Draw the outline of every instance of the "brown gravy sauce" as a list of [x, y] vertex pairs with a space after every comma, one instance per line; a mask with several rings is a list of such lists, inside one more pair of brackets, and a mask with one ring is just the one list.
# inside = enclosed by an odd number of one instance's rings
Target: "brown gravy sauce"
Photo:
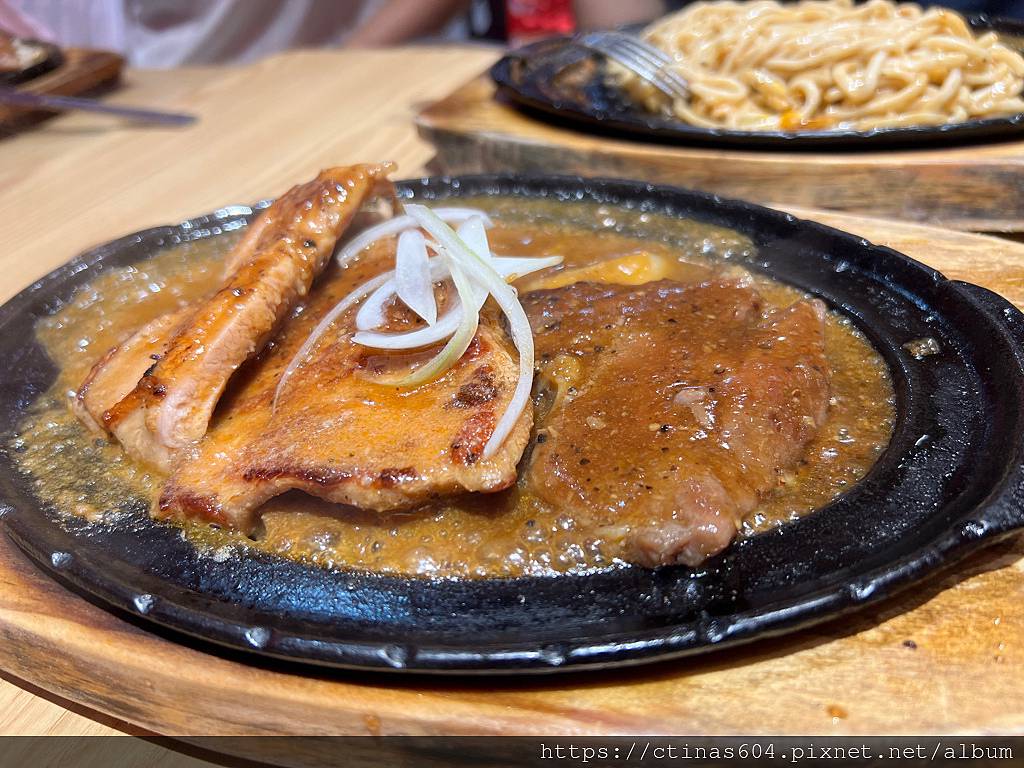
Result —
[[[181, 530], [196, 546], [218, 560], [243, 555], [250, 547], [319, 566], [432, 577], [486, 577], [583, 571], [616, 565], [617, 561], [603, 554], [600, 540], [579, 540], [572, 517], [545, 505], [519, 487], [498, 494], [465, 496], [440, 505], [398, 514], [380, 515], [328, 504], [293, 491], [264, 506], [262, 532], [255, 538], [189, 523]], [[88, 433], [68, 411], [66, 398], [99, 356], [149, 319], [203, 296], [218, 277], [222, 259], [237, 235], [228, 234], [165, 248], [142, 264], [101, 274], [55, 314], [38, 322], [37, 335], [61, 370], [57, 382], [31, 406], [8, 447], [21, 470], [32, 477], [40, 498], [62, 512], [107, 525], [131, 525], [162, 481], [126, 460], [118, 447]], [[564, 255], [566, 269], [643, 251], [669, 259], [669, 277], [684, 278], [693, 264], [734, 271], [733, 261], [754, 249], [749, 241], [734, 232], [709, 225], [596, 204], [493, 198], [458, 202], [487, 209], [498, 222], [490, 237], [496, 253], [514, 255]], [[863, 477], [889, 442], [894, 422], [893, 390], [886, 364], [864, 337], [842, 316], [830, 312], [826, 325], [827, 352], [832, 368], [833, 397], [827, 422], [807, 449], [804, 462], [787, 482], [745, 521], [740, 535], [750, 535], [795, 519], [827, 503]], [[770, 305], [784, 306], [802, 296], [797, 290], [755, 273], [754, 284]]]

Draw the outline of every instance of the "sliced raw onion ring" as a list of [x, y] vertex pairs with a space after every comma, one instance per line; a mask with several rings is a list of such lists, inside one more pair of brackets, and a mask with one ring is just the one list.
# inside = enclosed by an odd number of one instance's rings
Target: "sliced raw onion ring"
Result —
[[[380, 349], [406, 350], [425, 346], [449, 339], [441, 351], [426, 363], [399, 379], [388, 382], [396, 386], [417, 386], [443, 374], [463, 356], [478, 331], [480, 311], [488, 296], [493, 296], [508, 319], [513, 342], [519, 353], [519, 376], [507, 409], [500, 417], [481, 455], [489, 459], [508, 437], [529, 401], [533, 382], [534, 344], [528, 317], [508, 281], [562, 263], [562, 257], [496, 257], [491, 252], [485, 228], [493, 224], [484, 212], [466, 208], [440, 208], [434, 211], [421, 205], [407, 204], [407, 214], [371, 227], [349, 242], [336, 257], [343, 265], [381, 238], [400, 234], [395, 269], [378, 275], [351, 292], [322, 318], [282, 373], [274, 395], [273, 411], [292, 374], [308, 360], [323, 334], [348, 309], [366, 298], [356, 317], [357, 332], [352, 341]], [[396, 297], [427, 322], [427, 327], [404, 333], [388, 333], [371, 330], [384, 324], [386, 305]], [[433, 282], [450, 276], [459, 296], [439, 319], [433, 292]], [[418, 229], [422, 228], [435, 239], [427, 242]], [[461, 224], [457, 233], [448, 223]], [[427, 248], [439, 255], [429, 259]]]
[[457, 228], [456, 233], [470, 249], [482, 259], [488, 262], [492, 261], [492, 253], [490, 249], [485, 228], [482, 221], [478, 216], [462, 222]]
[[532, 273], [555, 266], [560, 265], [564, 259], [559, 255], [545, 257], [492, 257], [492, 263], [496, 271], [509, 282], [513, 282]]
[[321, 337], [342, 313], [354, 305], [381, 285], [394, 277], [394, 271], [388, 271], [373, 278], [360, 286], [350, 293], [335, 305], [320, 321], [310, 334], [298, 351], [289, 362], [279, 379], [272, 403], [272, 415], [276, 410], [278, 401], [289, 379], [300, 366], [306, 362]]
[[437, 310], [430, 264], [424, 237], [418, 229], [404, 231], [399, 237], [396, 250], [395, 273], [396, 292], [399, 299], [430, 326], [437, 321]]
[[[379, 327], [385, 323], [385, 308], [395, 298], [397, 291], [397, 283], [392, 279], [383, 284], [369, 296], [361, 306], [356, 316], [356, 329], [368, 331]], [[448, 278], [448, 270], [443, 259], [435, 258], [429, 259], [431, 281], [436, 281]]]
[[508, 319], [513, 342], [519, 351], [519, 377], [508, 407], [498, 421], [483, 451], [483, 457], [488, 458], [494, 454], [512, 430], [529, 401], [532, 388], [534, 365], [534, 347], [532, 331], [528, 318], [513, 288], [497, 273], [492, 265], [473, 250], [443, 221], [433, 212], [424, 206], [408, 203], [406, 210], [441, 246], [452, 261], [465, 270], [469, 277], [486, 288], [494, 298]]
[[395, 386], [404, 387], [415, 386], [430, 381], [446, 371], [465, 354], [477, 332], [479, 321], [479, 309], [472, 309], [475, 294], [469, 279], [455, 259], [451, 259], [445, 255], [453, 281], [463, 307], [461, 320], [457, 329], [439, 353], [425, 364], [393, 382]]
[[[401, 333], [370, 330], [360, 330], [353, 337], [354, 342], [365, 346], [387, 350], [408, 350], [435, 344], [447, 338], [457, 329], [461, 316], [461, 301], [457, 300], [438, 319], [435, 325]], [[546, 257], [495, 257], [493, 261], [498, 273], [510, 280], [562, 263], [562, 256]], [[370, 327], [376, 329], [383, 321], [383, 307], [395, 294], [394, 281], [389, 281], [374, 292], [360, 308], [360, 313], [380, 296], [381, 321]], [[477, 312], [482, 308], [488, 294], [483, 290], [477, 292], [474, 304]], [[357, 328], [359, 318], [357, 314]]]
[[[357, 235], [342, 247], [336, 257], [338, 264], [344, 266], [363, 250], [382, 238], [399, 234], [404, 230], [417, 227], [416, 222], [408, 216], [399, 216], [370, 227]], [[476, 209], [451, 207], [437, 208], [435, 213], [445, 221], [456, 223], [465, 221], [471, 218], [478, 217], [483, 219], [485, 226], [493, 226], [493, 221], [484, 212]]]

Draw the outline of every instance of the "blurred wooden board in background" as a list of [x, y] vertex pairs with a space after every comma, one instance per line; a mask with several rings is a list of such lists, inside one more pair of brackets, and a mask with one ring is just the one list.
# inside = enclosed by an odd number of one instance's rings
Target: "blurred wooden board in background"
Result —
[[[59, 66], [52, 70], [17, 86], [17, 90], [46, 95], [75, 96], [88, 95], [115, 85], [119, 80], [124, 64], [123, 57], [112, 52], [71, 48], [62, 51], [64, 60]], [[53, 116], [54, 112], [30, 109], [0, 104], [0, 136], [25, 128]]]
[[419, 113], [416, 123], [422, 136], [437, 145], [437, 171], [445, 173], [494, 172], [510, 171], [632, 178], [687, 187], [748, 200], [878, 216], [973, 231], [1024, 233], [1024, 141], [917, 150], [858, 152], [755, 152], [649, 143], [584, 133], [532, 116], [495, 99], [495, 87], [487, 75], [480, 75]]

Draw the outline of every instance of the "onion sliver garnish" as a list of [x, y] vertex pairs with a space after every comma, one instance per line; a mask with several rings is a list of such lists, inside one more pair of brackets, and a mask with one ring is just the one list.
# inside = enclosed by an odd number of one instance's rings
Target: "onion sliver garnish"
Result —
[[478, 257], [487, 261], [492, 261], [492, 255], [487, 238], [486, 231], [480, 218], [474, 217], [463, 222], [457, 227], [456, 234]]
[[[406, 332], [385, 332], [370, 330], [361, 330], [354, 335], [353, 341], [364, 346], [387, 350], [408, 350], [435, 344], [447, 338], [457, 329], [461, 316], [461, 302], [457, 300], [438, 319], [434, 325]], [[556, 266], [562, 262], [562, 256], [546, 257], [495, 257], [492, 261], [498, 273], [507, 279], [515, 279], [549, 267]], [[374, 292], [360, 308], [360, 313], [373, 302], [380, 301], [381, 320], [370, 327], [378, 327], [383, 321], [383, 307], [395, 294], [394, 281], [389, 281]], [[474, 305], [477, 312], [482, 308], [488, 294], [480, 289], [476, 293]], [[359, 319], [357, 314], [357, 328]]]
[[278, 401], [289, 379], [294, 373], [308, 358], [313, 351], [320, 338], [329, 328], [341, 314], [379, 287], [395, 276], [393, 270], [381, 274], [364, 283], [346, 296], [333, 307], [320, 321], [310, 334], [298, 351], [288, 363], [278, 382], [272, 403], [272, 414], [276, 409]]
[[[393, 277], [372, 293], [361, 306], [356, 316], [355, 323], [358, 330], [367, 331], [381, 326], [385, 321], [385, 307], [395, 298], [397, 291], [397, 285]], [[448, 270], [444, 260], [436, 257], [429, 259], [431, 281], [437, 281], [448, 277]], [[454, 327], [449, 333], [454, 332]], [[438, 340], [445, 337], [441, 336]]]
[[[433, 325], [437, 319], [437, 307], [434, 295], [433, 283], [425, 239], [418, 229], [403, 231], [398, 239], [395, 266], [395, 280], [397, 297], [429, 325]], [[480, 221], [477, 217], [472, 221]]]
[[492, 257], [492, 264], [496, 271], [510, 283], [520, 278], [544, 269], [560, 265], [563, 261], [563, 257], [559, 255], [547, 257]]
[[[529, 402], [533, 383], [534, 343], [529, 321], [514, 289], [507, 282], [537, 271], [561, 264], [562, 257], [494, 257], [490, 250], [485, 229], [493, 223], [482, 211], [464, 208], [445, 208], [434, 211], [421, 205], [407, 204], [406, 214], [368, 229], [349, 242], [337, 257], [343, 265], [380, 238], [399, 235], [396, 269], [378, 275], [351, 292], [323, 317], [284, 370], [275, 391], [272, 412], [293, 373], [307, 361], [321, 337], [343, 312], [367, 298], [356, 317], [357, 332], [352, 341], [372, 348], [401, 350], [422, 347], [448, 339], [441, 352], [405, 376], [385, 383], [402, 387], [416, 386], [440, 376], [462, 358], [478, 331], [480, 309], [491, 295], [509, 320], [511, 338], [519, 353], [519, 376], [507, 408], [499, 419], [482, 453], [483, 458], [491, 458], [511, 432]], [[391, 333], [372, 331], [384, 323], [386, 306], [396, 296], [427, 322], [427, 327], [404, 333]], [[433, 283], [450, 276], [459, 296], [439, 319]], [[434, 239], [428, 242], [419, 231], [420, 227]], [[447, 222], [461, 223], [458, 234]], [[427, 248], [439, 254], [429, 259]]]
[[[419, 328], [413, 331], [403, 332], [358, 331], [353, 337], [353, 341], [359, 345], [385, 350], [409, 350], [436, 344], [452, 335], [458, 329], [463, 317], [463, 306], [461, 300], [456, 300], [437, 321], [435, 325]], [[478, 313], [486, 299], [486, 293], [474, 301], [473, 311]]]
[[403, 387], [414, 386], [430, 381], [446, 371], [465, 354], [477, 332], [479, 321], [479, 309], [472, 308], [475, 294], [471, 283], [458, 262], [445, 254], [444, 258], [448, 261], [449, 269], [463, 308], [462, 315], [458, 328], [438, 354], [430, 360], [407, 375], [392, 382], [395, 386]]
[[[338, 264], [344, 266], [363, 250], [382, 238], [400, 234], [401, 232], [418, 226], [410, 216], [399, 216], [370, 227], [357, 235], [342, 247], [336, 257]], [[493, 222], [484, 212], [476, 209], [451, 207], [437, 208], [436, 213], [442, 220], [455, 223], [462, 222], [475, 217], [482, 218], [485, 226], [492, 226]]]
[[519, 351], [519, 377], [508, 407], [498, 421], [482, 453], [483, 458], [488, 458], [494, 454], [512, 430], [529, 401], [532, 388], [534, 367], [534, 341], [528, 318], [515, 291], [495, 269], [490, 263], [475, 252], [443, 221], [431, 210], [421, 205], [407, 204], [405, 208], [407, 213], [415, 219], [423, 229], [439, 243], [447, 256], [464, 269], [470, 278], [488, 290], [508, 319], [513, 342]]

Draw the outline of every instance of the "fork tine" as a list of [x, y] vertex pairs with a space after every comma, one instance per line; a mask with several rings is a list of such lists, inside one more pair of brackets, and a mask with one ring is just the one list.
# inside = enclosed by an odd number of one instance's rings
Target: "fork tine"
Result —
[[672, 72], [668, 65], [670, 61], [664, 52], [658, 51], [653, 55], [648, 49], [656, 50], [647, 43], [617, 32], [599, 32], [579, 35], [573, 40], [583, 46], [613, 59], [634, 72], [673, 99], [685, 99], [689, 97], [688, 87], [685, 81]]
[[663, 65], [667, 65], [673, 63], [672, 59], [663, 51], [639, 39], [626, 35], [616, 35], [614, 38], [614, 43], [633, 50], [639, 55], [650, 59], [655, 62]]
[[651, 64], [648, 60], [638, 58], [630, 54], [622, 55], [621, 50], [618, 55], [612, 58], [617, 58], [643, 77], [653, 83], [661, 90], [674, 98], [685, 99], [689, 98], [689, 92], [685, 82], [672, 77], [660, 66]]
[[640, 39], [622, 33], [612, 32], [597, 33], [593, 36], [599, 39], [603, 44], [619, 46], [630, 50], [638, 56], [648, 60], [652, 63], [661, 66], [673, 63], [671, 58], [664, 52]]
[[653, 84], [657, 88], [672, 98], [683, 97], [675, 86], [664, 78], [659, 68], [651, 65], [647, 60], [639, 59], [627, 51], [613, 47], [598, 49], [606, 55], [622, 64], [642, 78]]
[[638, 39], [625, 35], [615, 35], [614, 44], [619, 45], [654, 64], [665, 79], [683, 91], [684, 95], [688, 93], [688, 83], [670, 68], [675, 62], [664, 52]]
[[[617, 31], [611, 30], [604, 30], [585, 33], [579, 35], [587, 42], [604, 43], [617, 42], [623, 40], [641, 42], [640, 38]], [[647, 43], [641, 43], [646, 45]]]
[[580, 39], [580, 43], [616, 60], [642, 77], [673, 98], [685, 99], [689, 97], [688, 83], [668, 66], [673, 62], [666, 54], [643, 41], [618, 32], [603, 32], [584, 35]]

